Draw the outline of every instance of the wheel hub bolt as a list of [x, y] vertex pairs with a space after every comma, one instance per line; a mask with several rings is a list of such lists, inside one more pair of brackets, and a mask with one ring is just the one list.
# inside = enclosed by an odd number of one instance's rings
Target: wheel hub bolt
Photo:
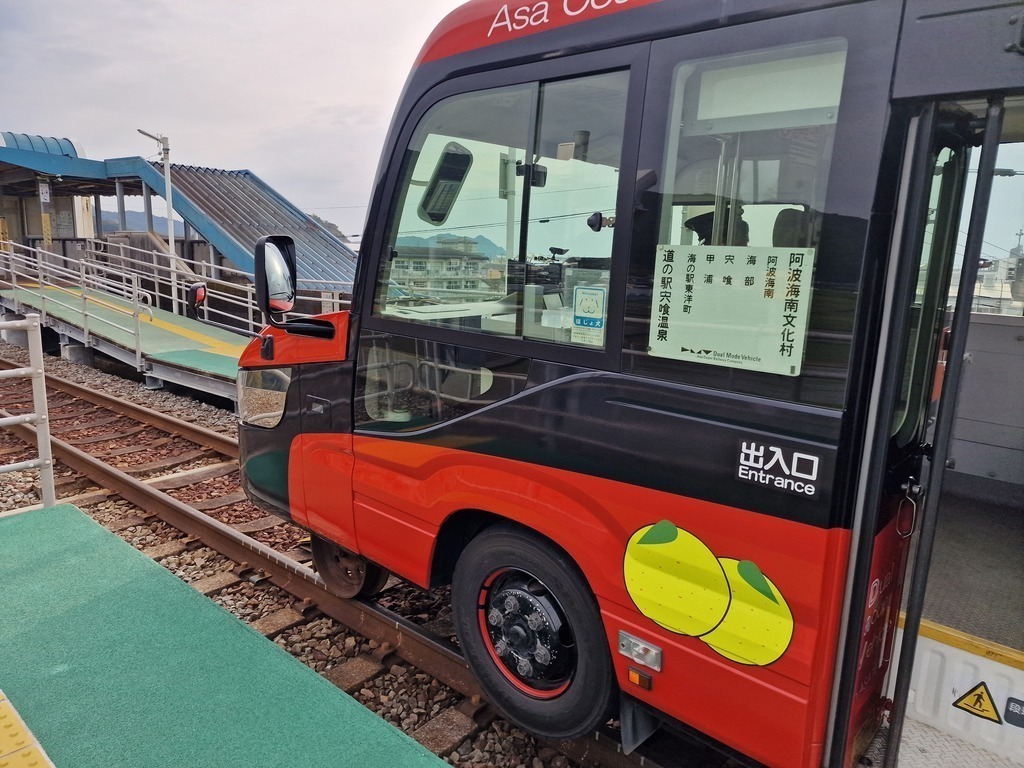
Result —
[[507, 612], [516, 612], [518, 609], [518, 602], [514, 596], [510, 595], [505, 598], [504, 603], [504, 607]]
[[518, 673], [524, 677], [530, 677], [533, 673], [533, 668], [529, 661], [524, 659], [520, 659], [517, 666]]
[[509, 652], [509, 648], [504, 640], [499, 640], [494, 646], [496, 654], [500, 657], [504, 656]]
[[538, 612], [534, 612], [527, 618], [527, 622], [530, 628], [535, 631], [539, 630], [545, 623], [544, 617]]
[[538, 644], [537, 648], [535, 649], [534, 656], [537, 663], [543, 666], [547, 666], [551, 660], [551, 655], [548, 649], [543, 646]]
[[502, 624], [504, 617], [500, 610], [494, 608], [489, 612], [488, 617], [488, 622], [493, 626], [499, 626]]

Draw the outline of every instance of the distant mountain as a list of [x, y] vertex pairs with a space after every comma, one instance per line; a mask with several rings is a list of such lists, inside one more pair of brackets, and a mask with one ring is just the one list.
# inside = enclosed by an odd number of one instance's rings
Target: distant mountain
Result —
[[[403, 246], [427, 248], [437, 246], [440, 240], [450, 240], [462, 237], [451, 233], [444, 233], [425, 238], [414, 236], [402, 236], [397, 239], [396, 245]], [[469, 238], [477, 243], [476, 252], [489, 258], [498, 257], [506, 255], [505, 249], [499, 246], [484, 236]]]
[[314, 214], [306, 214], [313, 220], [344, 243], [351, 243], [350, 239], [343, 233], [337, 225]]
[[[128, 231], [146, 231], [147, 227], [145, 212], [128, 210], [125, 216]], [[117, 213], [104, 211], [102, 218], [104, 233], [116, 232], [120, 229]], [[156, 234], [166, 236], [167, 230], [167, 218], [153, 215], [153, 230]], [[175, 220], [175, 236], [184, 236], [183, 223]]]

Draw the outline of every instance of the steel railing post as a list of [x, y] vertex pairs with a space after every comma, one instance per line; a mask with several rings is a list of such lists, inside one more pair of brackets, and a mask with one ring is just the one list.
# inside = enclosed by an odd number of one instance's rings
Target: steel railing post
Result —
[[41, 493], [44, 506], [49, 507], [56, 505], [56, 496], [45, 384], [44, 362], [42, 346], [41, 319], [39, 315], [31, 314], [25, 318], [29, 325], [29, 354], [32, 377], [33, 406], [37, 419], [36, 425], [37, 445], [40, 462]]
[[87, 265], [85, 260], [79, 260], [79, 267], [83, 321], [83, 336], [86, 346], [89, 346], [89, 320], [87, 290]]
[[38, 459], [0, 466], [0, 473], [38, 469], [40, 473], [40, 493], [44, 507], [50, 507], [56, 505], [56, 495], [47, 406], [41, 332], [42, 327], [40, 315], [33, 313], [27, 315], [23, 320], [0, 322], [0, 329], [26, 331], [28, 339], [30, 367], [1, 371], [0, 378], [31, 378], [34, 413], [0, 418], [0, 427], [30, 424], [35, 425]]
[[135, 339], [136, 364], [137, 370], [141, 372], [144, 368], [142, 360], [141, 329], [141, 325], [139, 297], [140, 288], [138, 275], [132, 272], [130, 275], [132, 287], [133, 299], [132, 307], [133, 311]]

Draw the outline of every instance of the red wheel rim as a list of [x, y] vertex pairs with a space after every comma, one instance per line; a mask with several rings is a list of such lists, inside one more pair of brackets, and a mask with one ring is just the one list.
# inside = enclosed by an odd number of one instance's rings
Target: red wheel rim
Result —
[[534, 699], [553, 699], [565, 692], [572, 682], [578, 660], [575, 641], [571, 626], [561, 606], [546, 585], [530, 573], [517, 569], [508, 568], [498, 570], [489, 575], [479, 591], [477, 613], [480, 633], [492, 662], [505, 679], [520, 692]]

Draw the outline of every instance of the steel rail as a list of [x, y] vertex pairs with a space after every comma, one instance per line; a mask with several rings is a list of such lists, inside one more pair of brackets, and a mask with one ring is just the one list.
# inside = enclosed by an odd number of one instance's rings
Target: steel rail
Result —
[[[237, 439], [212, 430], [103, 393], [52, 375], [47, 372], [46, 379], [47, 385], [74, 397], [86, 401], [178, 436], [232, 458], [239, 459], [239, 448]], [[18, 369], [20, 365], [9, 360], [0, 358], [0, 370]]]

